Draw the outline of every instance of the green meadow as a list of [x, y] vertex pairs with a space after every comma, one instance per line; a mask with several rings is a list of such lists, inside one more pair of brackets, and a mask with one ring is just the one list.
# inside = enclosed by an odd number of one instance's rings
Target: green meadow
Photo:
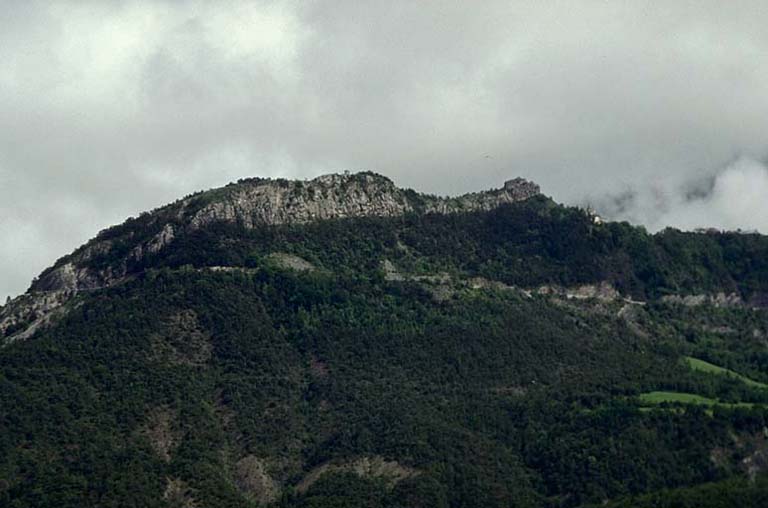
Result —
[[693, 394], [679, 392], [663, 391], [654, 391], [641, 394], [639, 398], [643, 402], [651, 404], [658, 404], [667, 402], [672, 403], [687, 403], [709, 405], [713, 405], [718, 404], [716, 400]]
[[758, 388], [768, 388], [768, 384], [755, 381], [732, 370], [718, 366], [697, 358], [685, 356], [684, 360], [689, 367], [694, 370], [713, 374], [730, 376], [740, 380], [746, 384]]
[[727, 407], [753, 407], [754, 403], [747, 403], [743, 402], [737, 403], [728, 403], [694, 394], [678, 392], [664, 391], [654, 391], [641, 394], [639, 398], [642, 403], [654, 405], [666, 403], [698, 404], [700, 405], [713, 406], [717, 405]]
[[[726, 407], [743, 407], [752, 408], [755, 404], [746, 402], [730, 403], [725, 402], [695, 394], [670, 391], [653, 391], [644, 393], [639, 396], [639, 400], [645, 405], [657, 405], [665, 403], [692, 404], [702, 405], [711, 407], [716, 405]], [[739, 380], [749, 386], [762, 389], [768, 388], [768, 384], [758, 382], [729, 369], [692, 357], [684, 356], [683, 361], [693, 370], [721, 376], [728, 376]]]

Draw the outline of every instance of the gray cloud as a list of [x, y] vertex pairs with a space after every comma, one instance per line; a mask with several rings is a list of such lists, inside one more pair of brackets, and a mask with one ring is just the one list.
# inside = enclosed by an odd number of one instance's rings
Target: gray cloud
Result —
[[498, 185], [509, 176], [532, 178], [557, 200], [577, 204], [592, 203], [613, 218], [634, 220], [654, 230], [665, 226], [758, 229], [768, 233], [768, 211], [760, 198], [768, 188], [764, 165], [768, 119], [767, 11], [764, 2], [667, 2], [529, 2], [489, 1], [477, 5], [451, 1], [387, 2], [337, 0], [306, 2], [57, 2], [5, 1], [0, 25], [0, 291], [0, 295], [22, 292], [34, 274], [105, 227], [192, 191], [252, 175], [306, 177], [329, 171], [371, 169], [386, 174], [402, 185], [440, 194], [467, 192]]
[[691, 230], [703, 228], [768, 232], [768, 167], [763, 163], [747, 158], [739, 158], [713, 175], [686, 182], [677, 187], [661, 184], [654, 186], [640, 186], [634, 190], [612, 195], [601, 196], [587, 203], [597, 210], [614, 219], [645, 224], [650, 230], [658, 230], [671, 225], [681, 229]]

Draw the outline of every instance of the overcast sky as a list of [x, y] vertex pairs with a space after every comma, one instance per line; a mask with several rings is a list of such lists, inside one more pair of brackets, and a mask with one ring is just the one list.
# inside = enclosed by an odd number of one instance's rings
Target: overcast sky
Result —
[[42, 269], [107, 226], [196, 190], [218, 186], [244, 176], [309, 177], [328, 172], [373, 170], [394, 178], [397, 184], [436, 194], [454, 194], [500, 186], [507, 177], [522, 176], [540, 183], [545, 193], [566, 204], [591, 204], [610, 218], [629, 219], [654, 230], [667, 226], [757, 229], [768, 234], [768, 133], [768, 3], [731, 1], [461, 1], [135, 2], [45, 2], [0, 0], [0, 297], [21, 293]]

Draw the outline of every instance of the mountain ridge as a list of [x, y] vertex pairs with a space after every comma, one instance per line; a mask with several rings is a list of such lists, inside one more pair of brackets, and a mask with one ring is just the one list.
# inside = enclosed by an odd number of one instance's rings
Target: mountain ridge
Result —
[[[396, 187], [388, 177], [370, 172], [352, 173], [322, 175], [310, 180], [296, 180], [253, 178], [241, 180], [227, 186], [198, 193], [143, 215], [140, 219], [148, 219], [156, 231], [151, 237], [137, 242], [126, 255], [126, 261], [133, 259], [140, 260], [146, 253], [156, 253], [173, 241], [179, 228], [195, 231], [217, 222], [236, 224], [248, 229], [260, 226], [291, 224], [302, 224], [314, 221], [360, 217], [389, 217], [412, 213], [453, 213], [489, 210], [504, 204], [519, 202], [540, 194], [539, 186], [520, 177], [506, 181], [502, 188], [465, 194], [457, 197], [438, 197]], [[126, 274], [120, 270], [108, 269], [101, 274], [83, 270], [80, 265], [113, 249], [114, 240], [121, 235], [121, 229], [131, 223], [130, 219], [121, 225], [109, 228], [44, 271], [32, 284], [30, 291], [53, 291], [91, 289], [110, 285]]]
[[[521, 178], [508, 179], [501, 188], [469, 193], [454, 197], [439, 197], [397, 187], [391, 179], [373, 172], [325, 174], [308, 180], [275, 179], [258, 177], [242, 179], [222, 187], [196, 193], [99, 232], [96, 237], [61, 258], [35, 278], [27, 292], [0, 307], [0, 333], [20, 339], [30, 336], [78, 292], [98, 290], [118, 283], [130, 275], [129, 265], [160, 252], [173, 242], [177, 235], [196, 231], [218, 223], [232, 224], [247, 229], [259, 227], [309, 223], [317, 221], [366, 217], [397, 217], [408, 213], [443, 214], [490, 210], [499, 206], [524, 201], [540, 194], [540, 186]], [[122, 248], [119, 261], [96, 269], [87, 265]], [[137, 224], [140, 230], [131, 230], [132, 224]]]
[[[205, 244], [227, 242], [242, 243], [241, 235], [256, 231], [275, 231], [336, 221], [393, 220], [408, 217], [444, 217], [491, 213], [515, 205], [524, 216], [516, 219], [523, 228], [509, 238], [479, 238], [473, 241], [513, 242], [499, 252], [505, 263], [537, 264], [541, 254], [550, 259], [545, 265], [514, 277], [484, 274], [469, 266], [447, 279], [471, 287], [473, 277], [506, 287], [516, 287], [527, 293], [605, 295], [604, 287], [619, 300], [639, 301], [660, 298], [669, 303], [768, 307], [768, 285], [761, 269], [748, 275], [756, 281], [737, 281], [747, 273], [740, 264], [711, 268], [712, 263], [723, 264], [721, 243], [731, 250], [740, 243], [751, 258], [755, 249], [766, 250], [762, 235], [730, 235], [726, 233], [683, 233], [670, 230], [652, 235], [624, 223], [602, 222], [588, 210], [566, 208], [543, 196], [538, 185], [521, 178], [509, 179], [501, 188], [450, 197], [439, 197], [397, 187], [389, 178], [372, 172], [350, 173], [323, 175], [310, 180], [250, 178], [207, 191], [199, 192], [101, 231], [96, 237], [54, 263], [34, 280], [28, 291], [0, 308], [0, 336], [26, 338], [43, 326], [76, 294], [110, 287], [135, 276], [163, 261], [178, 243], [197, 250], [189, 241]], [[563, 280], [561, 257], [586, 248], [578, 261], [581, 267]], [[542, 241], [553, 244], [532, 258], [529, 249]], [[446, 278], [438, 273], [421, 273], [415, 280]], [[245, 262], [243, 257], [219, 265], [236, 267]], [[692, 241], [699, 253], [684, 252]], [[232, 249], [221, 244], [219, 255], [231, 259], [221, 249]], [[670, 286], [670, 269], [674, 278], [684, 277]], [[521, 251], [509, 259], [508, 248]], [[455, 237], [455, 246], [465, 242], [465, 238]], [[682, 265], [668, 256], [684, 259]], [[239, 250], [255, 248], [242, 245]], [[455, 234], [449, 229], [444, 237]], [[543, 220], [543, 229], [535, 224]]]

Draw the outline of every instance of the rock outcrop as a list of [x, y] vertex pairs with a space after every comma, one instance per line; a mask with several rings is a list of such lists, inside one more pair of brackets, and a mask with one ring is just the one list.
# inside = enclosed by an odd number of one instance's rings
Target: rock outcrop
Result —
[[224, 197], [205, 206], [193, 215], [189, 225], [193, 228], [199, 228], [214, 222], [225, 222], [236, 223], [248, 228], [264, 225], [299, 223], [339, 218], [360, 217], [388, 217], [401, 215], [409, 212], [450, 213], [465, 211], [489, 210], [503, 204], [522, 201], [540, 193], [538, 185], [519, 178], [505, 182], [504, 188], [483, 192], [469, 194], [455, 198], [444, 198], [422, 195], [396, 187], [392, 181], [385, 177], [371, 173], [335, 174], [321, 176], [309, 181], [263, 180], [246, 181], [237, 185]]
[[29, 337], [35, 331], [49, 322], [51, 318], [62, 311], [62, 307], [73, 297], [75, 292], [64, 290], [38, 293], [27, 293], [16, 298], [0, 309], [0, 345], [16, 340], [22, 340]]
[[713, 294], [672, 295], [662, 296], [661, 301], [665, 303], [674, 304], [678, 304], [689, 307], [705, 305], [710, 305], [716, 307], [737, 307], [745, 305], [743, 299], [737, 293], [728, 293], [721, 292]]
[[597, 284], [586, 284], [571, 288], [548, 285], [542, 286], [535, 291], [542, 295], [552, 295], [581, 300], [586, 299], [594, 299], [606, 301], [612, 301], [621, 298], [620, 294], [608, 281], [603, 281]]

